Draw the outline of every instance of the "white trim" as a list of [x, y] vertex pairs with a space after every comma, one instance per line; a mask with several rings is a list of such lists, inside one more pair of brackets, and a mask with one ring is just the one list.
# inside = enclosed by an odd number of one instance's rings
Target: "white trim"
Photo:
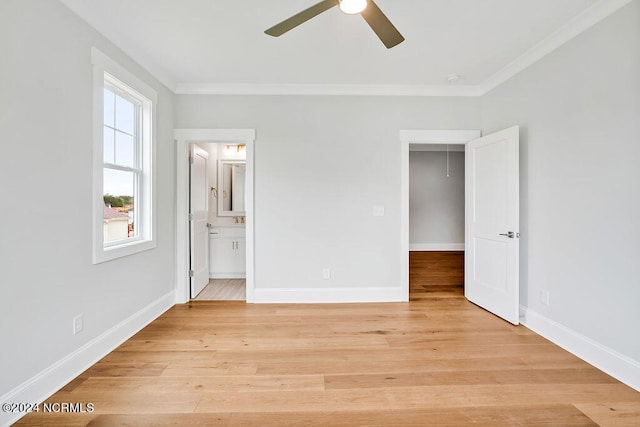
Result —
[[439, 243], [435, 244], [431, 243], [412, 243], [409, 247], [409, 251], [465, 251], [465, 243]]
[[463, 145], [469, 141], [480, 137], [480, 130], [401, 130], [399, 134], [401, 141], [405, 141], [409, 144], [459, 144]]
[[409, 148], [410, 152], [447, 152], [445, 151], [454, 152], [464, 152], [466, 148], [462, 145], [454, 144], [453, 145], [444, 143], [442, 144], [410, 144]]
[[403, 301], [408, 301], [409, 295], [409, 253], [410, 249], [409, 236], [409, 156], [410, 144], [464, 144], [469, 141], [477, 138], [481, 136], [480, 130], [402, 130], [399, 132], [400, 146], [401, 169], [400, 208], [400, 228], [401, 258], [400, 279]]
[[257, 84], [217, 83], [184, 83], [176, 84], [175, 94], [236, 95], [323, 95], [356, 96], [444, 96], [457, 97], [480, 96], [479, 87], [473, 86], [427, 85], [377, 85], [355, 84]]
[[246, 299], [248, 303], [253, 302], [255, 282], [254, 273], [254, 144], [256, 137], [256, 129], [174, 129], [174, 135], [176, 146], [176, 260], [175, 294], [176, 303], [185, 303], [189, 301], [189, 233], [188, 210], [188, 172], [189, 143], [214, 143], [221, 142], [246, 144], [246, 179], [245, 183], [246, 199], [245, 229], [246, 233]]
[[402, 302], [406, 301], [402, 287], [380, 287], [366, 288], [354, 287], [352, 288], [256, 288], [254, 292], [254, 303], [298, 303], [302, 304], [311, 303], [356, 303], [379, 302]]
[[630, 3], [633, 0], [601, 0], [588, 8], [557, 30], [536, 44], [519, 57], [492, 75], [476, 87], [480, 96], [484, 95], [490, 91], [541, 59], [548, 54], [554, 51], [575, 37], [620, 9]]
[[153, 88], [111, 58], [95, 47], [91, 47], [91, 63], [96, 67], [108, 72], [121, 81], [150, 100], [155, 104], [158, 102], [158, 94]]
[[[151, 249], [156, 248], [156, 177], [154, 171], [156, 159], [155, 122], [158, 93], [140, 79], [96, 48], [91, 48], [91, 60], [93, 67], [93, 134], [93, 185], [92, 232], [93, 263], [97, 264]], [[103, 122], [103, 98], [105, 79], [141, 102], [142, 114], [141, 122], [143, 139], [139, 142], [143, 147], [141, 162], [141, 179], [140, 188], [142, 195], [136, 207], [140, 237], [109, 246], [104, 245], [103, 208], [103, 174], [104, 170], [103, 153]]]
[[[38, 403], [43, 401], [112, 351], [157, 318], [174, 305], [174, 291], [171, 291], [114, 326], [55, 363], [0, 397], [0, 402], [21, 402]], [[26, 414], [1, 412], [0, 417], [0, 425], [9, 425]]]
[[246, 279], [246, 274], [244, 273], [210, 273], [209, 276], [210, 279]]
[[634, 360], [611, 349], [526, 307], [521, 305], [520, 308], [522, 324], [536, 333], [613, 377], [640, 392], [640, 361]]
[[401, 251], [400, 256], [400, 285], [403, 290], [403, 301], [409, 301], [409, 208], [409, 145], [411, 140], [402, 137], [404, 131], [400, 131], [401, 147], [401, 164], [400, 168], [401, 172], [400, 199], [401, 206], [400, 209], [400, 247]]

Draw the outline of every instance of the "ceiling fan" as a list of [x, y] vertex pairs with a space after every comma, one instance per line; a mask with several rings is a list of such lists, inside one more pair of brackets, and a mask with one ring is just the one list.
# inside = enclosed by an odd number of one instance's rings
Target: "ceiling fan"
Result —
[[266, 30], [265, 33], [272, 36], [277, 37], [285, 33], [335, 6], [339, 6], [344, 13], [353, 15], [360, 14], [373, 30], [387, 48], [392, 48], [405, 40], [405, 39], [375, 3], [373, 0], [324, 0]]

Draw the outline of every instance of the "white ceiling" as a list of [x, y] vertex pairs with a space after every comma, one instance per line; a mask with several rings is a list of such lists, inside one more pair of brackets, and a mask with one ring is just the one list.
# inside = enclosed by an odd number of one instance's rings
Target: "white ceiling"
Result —
[[[265, 34], [264, 30], [320, 0], [60, 0], [177, 93], [351, 93], [437, 95], [480, 95], [630, 1], [626, 0], [376, 0], [377, 4], [406, 38], [402, 44], [387, 50], [360, 16], [348, 16], [334, 8], [276, 39]], [[462, 76], [457, 83], [451, 84], [446, 80], [453, 74]]]

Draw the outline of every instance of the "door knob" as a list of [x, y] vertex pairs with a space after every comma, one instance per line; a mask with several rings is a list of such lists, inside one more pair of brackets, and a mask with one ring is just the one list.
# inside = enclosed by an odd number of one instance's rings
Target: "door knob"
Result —
[[509, 238], [513, 238], [515, 237], [515, 233], [511, 231], [506, 232], [508, 233], [500, 233], [499, 235], [508, 237]]

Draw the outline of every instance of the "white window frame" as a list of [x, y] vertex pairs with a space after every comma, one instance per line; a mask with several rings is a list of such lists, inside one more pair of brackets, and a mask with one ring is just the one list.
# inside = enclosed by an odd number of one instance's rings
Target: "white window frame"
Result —
[[[155, 137], [154, 133], [157, 92], [137, 77], [96, 48], [92, 48], [93, 80], [93, 245], [93, 260], [95, 264], [130, 255], [156, 247], [155, 178], [153, 167], [155, 160]], [[141, 130], [139, 167], [143, 170], [139, 175], [138, 192], [135, 203], [136, 229], [137, 237], [116, 242], [104, 243], [103, 211], [104, 137], [104, 106], [103, 101], [105, 84], [114, 87], [140, 102], [141, 114]]]

